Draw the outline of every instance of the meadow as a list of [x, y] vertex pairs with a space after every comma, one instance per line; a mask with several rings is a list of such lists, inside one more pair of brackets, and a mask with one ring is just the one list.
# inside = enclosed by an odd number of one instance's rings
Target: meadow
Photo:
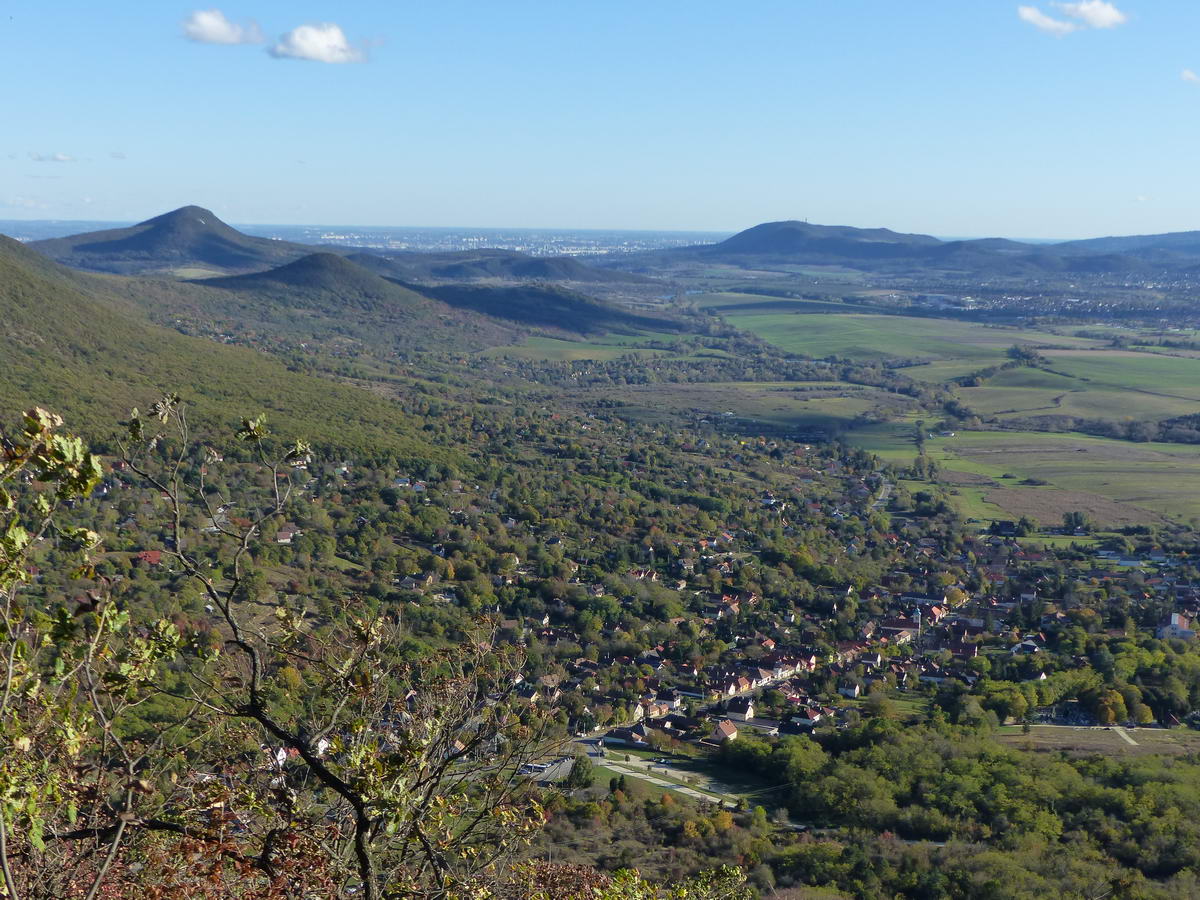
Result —
[[[995, 518], [990, 509], [1002, 509], [1007, 519], [1029, 514], [1043, 523], [1057, 522], [1065, 511], [1086, 511], [1098, 522], [1117, 525], [1168, 520], [1191, 521], [1200, 512], [1200, 446], [1149, 442], [1137, 443], [1076, 434], [978, 431], [957, 433], [954, 437], [931, 439], [925, 449], [949, 476], [975, 476], [957, 488], [965, 508], [972, 507], [977, 518]], [[1030, 479], [1046, 483], [1042, 485], [1020, 483]]]
[[1035, 725], [1026, 734], [1020, 726], [1006, 726], [997, 733], [996, 740], [1002, 744], [1020, 749], [1052, 753], [1064, 752], [1073, 756], [1086, 756], [1094, 754], [1122, 757], [1158, 754], [1185, 755], [1200, 751], [1200, 732], [1177, 728], [1173, 729], [1139, 728], [1128, 729]]
[[836, 382], [781, 383], [777, 382], [720, 382], [640, 385], [598, 389], [596, 393], [620, 399], [634, 408], [641, 407], [645, 417], [654, 418], [666, 412], [707, 418], [718, 423], [724, 419], [752, 420], [769, 429], [777, 428], [793, 433], [823, 429], [841, 429], [845, 423], [871, 411], [886, 407], [898, 415], [906, 415], [912, 402], [888, 392], [866, 387]]
[[1015, 344], [1025, 344], [1043, 348], [1056, 347], [1096, 348], [1102, 345], [1090, 339], [1008, 327], [993, 326], [957, 320], [894, 315], [865, 314], [856, 312], [833, 315], [815, 315], [800, 313], [730, 313], [725, 318], [730, 324], [756, 334], [787, 351], [819, 358], [837, 356], [859, 361], [907, 360], [969, 362], [971, 371], [1004, 361], [1006, 350]]

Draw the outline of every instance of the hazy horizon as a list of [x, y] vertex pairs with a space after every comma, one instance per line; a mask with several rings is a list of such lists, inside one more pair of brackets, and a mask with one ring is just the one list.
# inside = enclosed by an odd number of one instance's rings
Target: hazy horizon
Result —
[[[510, 232], [607, 233], [673, 235], [693, 235], [723, 238], [763, 223], [757, 222], [734, 228], [705, 229], [687, 228], [602, 227], [567, 225], [502, 225], [455, 224], [447, 225], [341, 222], [238, 222], [227, 219], [215, 210], [211, 210], [223, 221], [235, 228], [253, 233], [266, 229], [374, 229], [404, 231], [448, 231]], [[132, 226], [169, 211], [161, 210], [142, 218], [130, 219], [27, 217], [13, 216], [0, 217], [0, 233], [7, 233], [3, 227], [13, 224], [46, 226], [37, 238], [66, 236], [89, 231]], [[1058, 243], [1114, 236], [1132, 236], [1133, 231], [1118, 235], [1110, 233], [1046, 237], [1042, 236], [1033, 237], [1008, 234], [942, 234], [926, 232], [914, 232], [888, 224], [864, 224], [847, 222], [815, 222], [811, 224], [871, 228], [888, 228], [894, 231], [909, 233], [926, 233], [943, 241], [965, 241], [998, 238], [1036, 244]], [[1170, 233], [1166, 232], [1138, 232], [1137, 234]], [[1200, 231], [1199, 227], [1180, 231]], [[62, 225], [62, 229], [49, 227]]]

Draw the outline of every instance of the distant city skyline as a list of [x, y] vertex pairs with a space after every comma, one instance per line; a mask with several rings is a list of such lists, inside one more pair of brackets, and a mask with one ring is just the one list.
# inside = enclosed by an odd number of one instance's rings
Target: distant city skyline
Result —
[[930, 234], [1048, 240], [1200, 229], [1200, 180], [1193, 175], [1200, 134], [1200, 6], [1149, 0], [1015, 3], [1004, 0], [925, 0], [919, 5], [854, 1], [770, 0], [735, 7], [712, 0], [643, 4], [618, 0], [599, 6], [465, 0], [444, 4], [255, 0], [200, 5], [13, 1], [0, 19], [0, 75], [9, 86], [0, 155], [0, 220], [138, 221], [188, 203], [208, 207], [227, 222], [411, 227], [595, 229], [732, 233], [764, 221], [790, 219]]

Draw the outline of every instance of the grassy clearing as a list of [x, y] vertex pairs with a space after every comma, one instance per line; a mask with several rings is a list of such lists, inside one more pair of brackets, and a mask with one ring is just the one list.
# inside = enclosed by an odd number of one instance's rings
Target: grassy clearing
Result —
[[[1115, 525], [1159, 521], [1164, 518], [1185, 522], [1200, 518], [1200, 446], [1149, 442], [1137, 443], [1073, 434], [1033, 432], [959, 432], [952, 438], [933, 438], [926, 443], [926, 452], [942, 469], [943, 477], [962, 516], [986, 521], [1018, 518], [1025, 513], [1048, 525], [1060, 522], [1063, 511], [1088, 511], [1098, 523]], [[907, 465], [916, 457], [912, 422], [905, 421], [861, 428], [847, 434], [847, 440], [897, 465]], [[1044, 486], [1021, 485], [1025, 478], [1047, 482]]]
[[[954, 438], [930, 440], [926, 450], [946, 471], [967, 473], [993, 479], [995, 487], [981, 488], [981, 498], [1007, 511], [1010, 517], [1029, 514], [1044, 522], [1058, 521], [1065, 510], [1089, 510], [1099, 522], [1152, 521], [1161, 516], [1186, 521], [1200, 515], [1200, 446], [1157, 443], [1134, 443], [1073, 434], [1017, 432], [959, 432]], [[1033, 478], [1048, 482], [1045, 487], [1020, 487], [1019, 480]]]
[[817, 316], [781, 313], [759, 315], [735, 314], [726, 317], [736, 327], [752, 332], [788, 351], [820, 358], [833, 355], [859, 360], [914, 359], [976, 363], [975, 368], [981, 368], [1004, 359], [1005, 350], [1015, 344], [1027, 344], [1040, 347], [1067, 346], [1090, 348], [1101, 346], [1097, 342], [1082, 338], [1008, 327], [996, 327], [956, 320], [854, 313], [834, 316]]
[[706, 416], [716, 421], [729, 418], [759, 422], [769, 427], [802, 430], [842, 427], [848, 421], [866, 412], [884, 407], [896, 414], [903, 414], [911, 404], [905, 398], [875, 389], [839, 383], [780, 383], [731, 382], [721, 383], [660, 384], [622, 387], [618, 393], [625, 403], [643, 404], [647, 409]]
[[978, 360], [949, 359], [913, 366], [904, 367], [898, 371], [902, 374], [917, 381], [940, 384], [961, 377], [973, 374], [983, 367]]
[[1115, 730], [1062, 726], [1034, 725], [1026, 735], [1020, 726], [1011, 726], [1000, 729], [996, 737], [997, 742], [1023, 749], [1045, 752], [1066, 752], [1072, 755], [1142, 756], [1160, 754], [1181, 755], [1200, 751], [1200, 732], [1183, 729], [1130, 729], [1126, 732], [1136, 745], [1130, 744]]

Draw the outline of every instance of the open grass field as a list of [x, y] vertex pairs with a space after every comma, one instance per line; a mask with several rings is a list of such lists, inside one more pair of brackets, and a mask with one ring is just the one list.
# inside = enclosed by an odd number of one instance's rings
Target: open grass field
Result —
[[734, 314], [725, 316], [730, 324], [756, 334], [787, 351], [819, 358], [834, 355], [863, 361], [897, 359], [948, 361], [973, 364], [972, 371], [1004, 360], [1006, 350], [1015, 344], [1027, 344], [1040, 347], [1061, 347], [1096, 348], [1100, 343], [1088, 339], [1008, 327], [996, 327], [958, 320], [854, 313], [839, 315], [807, 315], [794, 313]]
[[[929, 439], [925, 451], [939, 466], [962, 515], [986, 521], [1030, 515], [1045, 524], [1060, 522], [1063, 511], [1088, 511], [1097, 523], [1116, 525], [1169, 520], [1188, 522], [1200, 518], [1200, 446], [1149, 442], [1137, 443], [1082, 435], [1043, 432], [959, 431], [953, 437]], [[848, 441], [898, 465], [910, 464], [916, 454], [910, 420], [860, 428], [845, 435]], [[1022, 485], [1024, 478], [1045, 481], [1045, 486]]]
[[906, 398], [871, 388], [834, 382], [789, 383], [730, 382], [726, 383], [696, 383], [625, 386], [618, 389], [599, 389], [601, 393], [615, 391], [625, 403], [645, 406], [649, 412], [668, 410], [673, 413], [705, 416], [718, 423], [724, 417], [761, 423], [772, 428], [795, 430], [838, 428], [863, 413], [884, 407], [902, 415], [911, 404]]
[[1141, 392], [1146, 395], [1188, 400], [1200, 403], [1200, 359], [1126, 350], [1111, 350], [1099, 352], [1081, 352], [1067, 350], [1046, 352], [1053, 368], [1090, 384], [1122, 390]]
[[[694, 298], [698, 305], [722, 312], [728, 322], [792, 352], [814, 357], [836, 356], [868, 361], [907, 359], [925, 361], [901, 370], [907, 377], [940, 384], [1004, 361], [1013, 344], [1033, 345], [1048, 359], [1048, 368], [1020, 368], [1001, 371], [979, 387], [952, 387], [964, 404], [982, 418], [1003, 421], [1047, 417], [1106, 420], [1120, 423], [1151, 422], [1200, 413], [1200, 358], [1114, 347], [1095, 330], [1086, 335], [992, 326], [958, 320], [862, 313], [837, 302], [779, 300], [749, 294], [715, 293]], [[1069, 433], [961, 431], [953, 437], [929, 440], [926, 451], [939, 463], [962, 515], [985, 522], [1029, 515], [1044, 523], [1059, 522], [1064, 512], [1082, 511], [1100, 524], [1115, 526], [1165, 521], [1200, 522], [1200, 446], [1128, 442]], [[919, 412], [879, 392], [870, 395], [830, 392], [819, 396], [792, 395], [782, 386], [689, 385], [667, 390], [671, 409], [703, 409], [771, 423], [836, 428], [861, 413], [887, 411], [894, 419], [883, 425], [856, 426], [847, 439], [893, 463], [908, 464], [916, 454], [912, 431]]]
[[[982, 476], [992, 481], [963, 490], [1008, 513], [1007, 519], [1029, 514], [1043, 523], [1058, 521], [1066, 510], [1088, 511], [1098, 523], [1115, 525], [1171, 519], [1185, 521], [1200, 517], [1200, 446], [1157, 443], [1136, 443], [1072, 434], [1017, 432], [960, 432], [952, 438], [937, 438], [927, 443], [927, 451], [946, 471]], [[1018, 482], [1031, 478], [1046, 481], [1046, 486], [1024, 486]]]
[[717, 294], [701, 297], [702, 304], [726, 313], [727, 321], [787, 350], [819, 358], [832, 355], [866, 361], [897, 359], [926, 360], [924, 364], [903, 368], [906, 377], [940, 384], [1005, 361], [1005, 351], [1015, 343], [1039, 347], [1050, 362], [1051, 371], [1031, 368], [1002, 371], [981, 386], [955, 389], [963, 401], [980, 416], [1005, 419], [1050, 416], [1151, 422], [1200, 412], [1200, 358], [1112, 348], [1095, 338], [934, 318], [864, 314], [847, 305], [814, 301], [776, 301], [788, 309], [770, 308], [770, 299], [750, 295]]
[[1009, 746], [1045, 752], [1064, 752], [1078, 756], [1097, 754], [1112, 756], [1179, 755], [1200, 752], [1200, 732], [1178, 728], [1174, 729], [1137, 728], [1129, 730], [1045, 725], [1034, 725], [1026, 735], [1019, 726], [1008, 726], [999, 730], [996, 741]]

